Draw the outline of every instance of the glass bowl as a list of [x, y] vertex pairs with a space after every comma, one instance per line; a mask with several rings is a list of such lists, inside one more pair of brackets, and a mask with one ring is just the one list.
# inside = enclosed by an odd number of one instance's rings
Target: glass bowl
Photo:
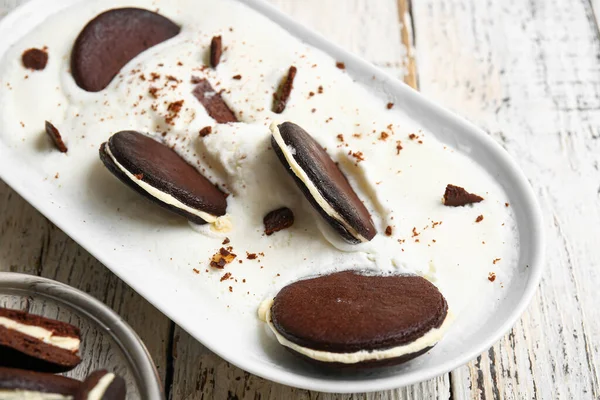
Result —
[[73, 370], [63, 375], [80, 380], [84, 379], [91, 372], [98, 369], [106, 369], [123, 377], [127, 383], [127, 399], [162, 400], [164, 396], [156, 368], [145, 346], [139, 337], [123, 319], [103, 303], [89, 295], [62, 283], [36, 276], [16, 273], [0, 272], [0, 307], [17, 309], [70, 323], [81, 328], [82, 342], [80, 352], [83, 361]]

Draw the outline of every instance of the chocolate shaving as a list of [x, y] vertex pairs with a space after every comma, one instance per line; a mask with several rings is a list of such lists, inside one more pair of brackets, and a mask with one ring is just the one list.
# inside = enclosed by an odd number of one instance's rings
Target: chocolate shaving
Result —
[[462, 206], [469, 204], [476, 203], [483, 201], [484, 199], [478, 195], [467, 192], [464, 188], [456, 186], [450, 184], [447, 185], [443, 199], [443, 204], [447, 206], [457, 207]]
[[278, 93], [274, 94], [274, 98], [273, 111], [278, 114], [282, 113], [285, 110], [287, 102], [293, 88], [293, 82], [297, 72], [297, 68], [294, 66], [290, 66], [288, 73], [286, 77], [282, 82], [279, 89]]
[[22, 62], [25, 68], [33, 70], [42, 70], [46, 67], [48, 60], [48, 55], [47, 51], [40, 49], [32, 48], [25, 51], [22, 55]]
[[387, 103], [386, 107], [388, 108], [386, 109], [390, 109], [393, 108], [394, 104], [395, 103], [390, 102], [388, 103]]
[[393, 232], [392, 228], [391, 226], [387, 226], [385, 232], [386, 236], [391, 236]]
[[475, 222], [477, 223], [481, 222], [484, 218], [483, 215], [479, 215], [476, 219]]
[[45, 120], [45, 130], [47, 134], [51, 139], [54, 144], [60, 152], [65, 153], [69, 150], [68, 149], [63, 140], [57, 128], [49, 122]]
[[291, 209], [285, 207], [270, 212], [265, 216], [263, 220], [265, 228], [265, 234], [268, 236], [274, 233], [287, 228], [293, 225], [294, 221], [294, 215]]
[[345, 69], [345, 63], [343, 62], [336, 62], [336, 67], [343, 70]]
[[238, 121], [234, 114], [223, 100], [220, 94], [214, 90], [208, 80], [204, 79], [197, 80], [197, 84], [193, 91], [193, 94], [205, 108], [208, 114], [219, 123], [239, 122]]
[[211, 41], [210, 50], [210, 63], [212, 67], [212, 68], [216, 68], [220, 61], [220, 60], [222, 53], [222, 40], [221, 36], [214, 36]]
[[235, 75], [232, 77], [234, 80], [241, 80], [242, 78], [243, 77], [239, 74]]

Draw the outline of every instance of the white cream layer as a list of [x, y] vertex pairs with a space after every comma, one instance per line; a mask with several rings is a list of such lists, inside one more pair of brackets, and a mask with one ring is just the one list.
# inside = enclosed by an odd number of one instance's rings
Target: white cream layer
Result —
[[370, 351], [366, 350], [350, 353], [336, 353], [312, 349], [300, 346], [288, 340], [279, 333], [272, 323], [270, 310], [274, 300], [268, 299], [263, 302], [259, 308], [259, 318], [266, 322], [276, 337], [280, 344], [312, 359], [324, 362], [334, 362], [346, 364], [353, 364], [366, 361], [381, 360], [396, 358], [409, 354], [415, 353], [429, 347], [433, 346], [440, 341], [452, 323], [453, 317], [449, 310], [443, 324], [438, 328], [434, 328], [416, 340], [408, 344], [381, 350], [376, 350]]
[[55, 336], [53, 332], [42, 327], [24, 324], [5, 317], [0, 317], [0, 326], [10, 329], [42, 341], [51, 345], [74, 352], [79, 351], [80, 339], [73, 337], [59, 336]]
[[88, 395], [87, 400], [101, 400], [104, 395], [106, 391], [115, 378], [115, 375], [112, 373], [108, 373], [101, 378], [97, 383], [95, 387], [90, 391]]
[[271, 131], [276, 142], [294, 174], [300, 179], [307, 188], [312, 196], [326, 214], [338, 221], [351, 235], [362, 242], [368, 242], [368, 240], [361, 235], [349, 224], [342, 217], [324, 198], [305, 172], [299, 165], [294, 158], [292, 153], [284, 141], [279, 130], [277, 122], [273, 122], [270, 126]]
[[202, 211], [193, 208], [183, 203], [174, 197], [157, 189], [131, 174], [127, 169], [120, 164], [111, 152], [108, 142], [105, 147], [107, 153], [118, 168], [133, 182], [153, 197], [165, 203], [199, 217], [205, 221], [212, 224], [217, 220], [217, 217]]
[[59, 394], [38, 392], [39, 391], [13, 390], [0, 390], [0, 400], [70, 400], [74, 397]]

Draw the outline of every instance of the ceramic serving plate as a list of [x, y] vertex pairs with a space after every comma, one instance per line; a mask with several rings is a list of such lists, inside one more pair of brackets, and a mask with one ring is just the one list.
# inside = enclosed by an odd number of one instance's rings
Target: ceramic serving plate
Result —
[[[510, 329], [532, 298], [541, 276], [543, 249], [541, 214], [533, 193], [525, 177], [503, 149], [480, 129], [426, 99], [411, 88], [365, 61], [348, 53], [292, 20], [262, 0], [243, 0], [247, 5], [282, 27], [294, 36], [345, 63], [347, 72], [357, 81], [370, 87], [376, 95], [385, 97], [441, 141], [471, 158], [502, 186], [508, 197], [517, 222], [520, 245], [519, 259], [509, 282], [504, 282], [502, 294], [491, 310], [477, 310], [477, 318], [469, 318], [468, 312], [462, 312], [446, 338], [428, 354], [399, 367], [351, 374], [323, 373], [298, 362], [270, 337], [255, 315], [241, 317], [235, 312], [223, 312], [222, 301], [218, 304], [214, 296], [195, 288], [190, 269], [161, 264], [149, 249], [135, 246], [147, 230], [159, 230], [152, 220], [136, 222], [135, 226], [117, 225], [107, 222], [105, 211], [91, 196], [89, 188], [83, 187], [77, 196], [59, 190], [46, 179], [48, 171], [42, 171], [38, 165], [4, 140], [8, 132], [0, 132], [0, 177], [43, 214], [149, 301], [206, 346], [225, 359], [245, 370], [276, 382], [307, 389], [330, 392], [360, 392], [391, 389], [423, 381], [447, 372], [469, 361], [488, 348]], [[0, 59], [11, 46], [47, 17], [82, 0], [33, 0], [0, 21]], [[180, 229], [175, 222], [163, 229]], [[157, 240], [155, 246], [165, 245]]]

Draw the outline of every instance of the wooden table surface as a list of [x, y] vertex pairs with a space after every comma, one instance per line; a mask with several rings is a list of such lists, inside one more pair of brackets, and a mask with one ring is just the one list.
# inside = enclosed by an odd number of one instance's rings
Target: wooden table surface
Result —
[[[407, 0], [271, 0], [282, 9], [349, 50], [392, 72], [432, 99], [462, 115], [484, 129], [515, 158], [531, 182], [543, 208], [547, 238], [547, 268], [533, 302], [514, 328], [490, 349], [466, 365], [438, 378], [397, 390], [369, 394], [333, 395], [288, 388], [253, 376], [218, 358], [163, 315], [0, 181], [0, 271], [14, 271], [40, 275], [67, 283], [97, 297], [123, 316], [142, 337], [155, 360], [168, 397], [175, 399], [502, 399], [600, 399], [600, 329], [600, 97], [600, 0], [414, 0], [410, 5]], [[0, 0], [0, 17], [25, 0]]]

